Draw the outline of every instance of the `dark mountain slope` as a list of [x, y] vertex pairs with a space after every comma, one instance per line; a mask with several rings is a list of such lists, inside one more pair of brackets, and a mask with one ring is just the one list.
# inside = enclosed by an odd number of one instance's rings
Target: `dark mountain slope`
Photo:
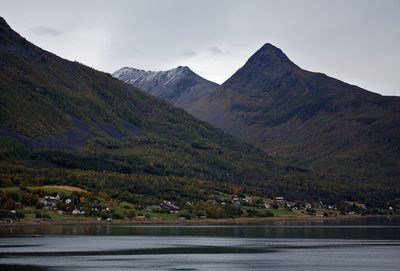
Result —
[[346, 176], [357, 182], [381, 182], [398, 187], [400, 174], [400, 97], [385, 97], [345, 83], [320, 73], [316, 73], [303, 70], [290, 61], [281, 50], [267, 43], [249, 59], [245, 65], [207, 98], [197, 102], [188, 110], [198, 117], [228, 132], [258, 145], [271, 154], [288, 162], [320, 171]]
[[196, 74], [187, 67], [180, 67], [166, 71], [146, 71], [125, 67], [113, 73], [113, 77], [123, 81], [147, 92], [148, 93], [161, 98], [171, 103], [176, 106], [183, 108], [190, 108], [192, 104], [198, 100], [206, 97], [219, 86], [217, 84], [203, 78]]
[[226, 180], [230, 181], [263, 179], [285, 170], [260, 150], [247, 144], [240, 142], [207, 124], [172, 106], [112, 77], [80, 64], [62, 59], [31, 44], [14, 32], [2, 18], [0, 24], [0, 133], [3, 145], [3, 158], [16, 151], [9, 149], [19, 145], [10, 141], [10, 137], [24, 144], [29, 151], [26, 163], [30, 166], [63, 167], [73, 169], [108, 171], [134, 174], [150, 174], [162, 176], [181, 176], [214, 180]]

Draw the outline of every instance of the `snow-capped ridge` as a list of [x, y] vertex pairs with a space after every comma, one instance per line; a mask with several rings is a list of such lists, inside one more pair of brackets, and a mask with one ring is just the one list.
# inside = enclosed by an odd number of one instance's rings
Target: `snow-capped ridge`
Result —
[[179, 67], [164, 71], [149, 71], [137, 69], [136, 68], [124, 67], [113, 73], [113, 77], [132, 85], [148, 93], [166, 100], [177, 106], [182, 106], [208, 94], [219, 86], [217, 84], [203, 78], [195, 73], [188, 66], [177, 66]]

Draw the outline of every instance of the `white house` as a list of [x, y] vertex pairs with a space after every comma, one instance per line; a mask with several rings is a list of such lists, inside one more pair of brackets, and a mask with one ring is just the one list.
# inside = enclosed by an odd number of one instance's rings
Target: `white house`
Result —
[[41, 202], [44, 206], [54, 206], [52, 207], [56, 206], [57, 203], [59, 199], [59, 198], [58, 194], [57, 197], [47, 196], [44, 197]]
[[284, 197], [278, 196], [276, 197], [275, 198], [275, 202], [280, 205], [280, 204], [284, 204], [285, 202], [285, 201]]
[[75, 215], [80, 215], [81, 213], [82, 212], [76, 209], [72, 211], [72, 214]]
[[246, 203], [247, 203], [251, 204], [252, 202], [252, 198], [247, 196], [244, 198], [243, 197], [243, 201]]

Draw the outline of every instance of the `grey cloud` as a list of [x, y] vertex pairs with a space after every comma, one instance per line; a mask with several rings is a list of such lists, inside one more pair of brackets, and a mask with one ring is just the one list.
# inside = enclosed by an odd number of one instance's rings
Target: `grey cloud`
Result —
[[182, 55], [185, 56], [190, 57], [194, 57], [198, 56], [198, 53], [196, 51], [192, 50], [184, 50], [186, 51], [182, 51]]
[[228, 55], [231, 53], [227, 51], [220, 48], [221, 47], [215, 46], [211, 46], [207, 48], [207, 51], [212, 54], [215, 55]]
[[32, 28], [31, 27], [31, 31], [36, 35], [43, 36], [58, 36], [64, 33], [61, 30], [45, 26], [37, 26]]

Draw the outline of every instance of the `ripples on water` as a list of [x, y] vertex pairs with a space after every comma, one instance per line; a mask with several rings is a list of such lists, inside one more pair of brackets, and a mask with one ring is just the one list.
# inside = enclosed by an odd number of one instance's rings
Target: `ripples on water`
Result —
[[[0, 270], [30, 270], [34, 271], [67, 270], [228, 270], [309, 270], [313, 271], [332, 270], [399, 270], [400, 262], [400, 225], [398, 220], [387, 220], [383, 219], [365, 220], [336, 222], [335, 221], [319, 223], [283, 223], [277, 222], [263, 225], [219, 226], [117, 226], [110, 225], [96, 226], [60, 226], [18, 227], [0, 226]], [[37, 234], [43, 234], [43, 237], [30, 237]]]

